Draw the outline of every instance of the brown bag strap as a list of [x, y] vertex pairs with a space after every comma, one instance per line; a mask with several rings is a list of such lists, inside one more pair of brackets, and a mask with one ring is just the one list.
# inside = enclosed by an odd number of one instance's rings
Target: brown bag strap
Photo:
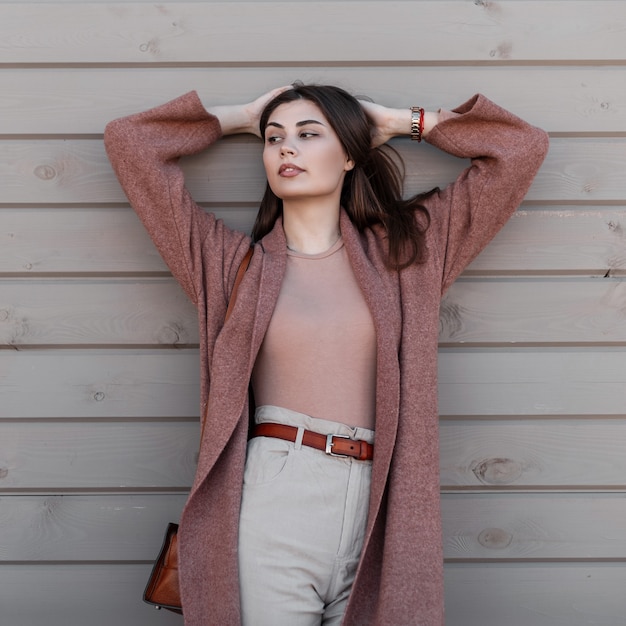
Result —
[[[250, 246], [238, 269], [225, 316], [225, 322], [229, 319], [235, 304], [238, 290], [241, 282], [248, 267], [253, 254], [253, 247]], [[206, 420], [206, 414], [202, 418], [201, 436], [200, 440], [202, 442]], [[208, 403], [207, 405], [207, 411], [208, 409]]]
[[239, 286], [248, 267], [253, 253], [253, 247], [251, 246], [248, 250], [238, 269], [233, 288], [225, 316], [225, 322], [228, 320], [232, 312], [236, 299]]

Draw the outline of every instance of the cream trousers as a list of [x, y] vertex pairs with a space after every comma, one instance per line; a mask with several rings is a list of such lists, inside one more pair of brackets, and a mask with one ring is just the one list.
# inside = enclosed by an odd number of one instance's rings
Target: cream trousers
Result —
[[[243, 626], [336, 626], [341, 623], [359, 561], [367, 519], [371, 474], [371, 462], [327, 455], [323, 451], [275, 438], [257, 437], [249, 440], [243, 488], [238, 551]], [[279, 407], [263, 406], [256, 409], [256, 423], [271, 422], [286, 424], [322, 433], [344, 435], [374, 443], [374, 431], [316, 418]]]

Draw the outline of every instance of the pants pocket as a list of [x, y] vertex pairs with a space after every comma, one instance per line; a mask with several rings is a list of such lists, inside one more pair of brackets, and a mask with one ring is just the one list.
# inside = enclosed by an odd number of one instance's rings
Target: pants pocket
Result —
[[272, 483], [284, 473], [289, 461], [292, 444], [279, 439], [262, 437], [255, 437], [248, 442], [247, 454], [244, 475], [244, 486], [258, 486]]

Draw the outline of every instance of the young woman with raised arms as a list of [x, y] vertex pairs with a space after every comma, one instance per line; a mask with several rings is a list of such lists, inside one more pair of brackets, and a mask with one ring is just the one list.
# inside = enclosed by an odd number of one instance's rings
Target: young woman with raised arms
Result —
[[[407, 625], [443, 625], [443, 575], [438, 473], [437, 350], [440, 300], [444, 292], [503, 225], [523, 199], [547, 151], [547, 135], [478, 94], [451, 112], [425, 112], [418, 107], [396, 109], [358, 100], [334, 86], [296, 85], [278, 88], [245, 105], [209, 106], [194, 91], [157, 108], [109, 123], [105, 135], [107, 151], [121, 185], [172, 272], [197, 307], [200, 327], [201, 409], [206, 421], [196, 476], [180, 524], [180, 575], [185, 624], [197, 626]], [[231, 229], [193, 202], [177, 160], [208, 148], [222, 136], [237, 133], [260, 135], [268, 185], [251, 235]], [[439, 149], [472, 162], [451, 185], [411, 199], [402, 199], [402, 170], [383, 144], [396, 135], [424, 139]], [[228, 322], [224, 317], [238, 267], [252, 244], [253, 255]], [[254, 412], [254, 425], [249, 426], [249, 404]]]

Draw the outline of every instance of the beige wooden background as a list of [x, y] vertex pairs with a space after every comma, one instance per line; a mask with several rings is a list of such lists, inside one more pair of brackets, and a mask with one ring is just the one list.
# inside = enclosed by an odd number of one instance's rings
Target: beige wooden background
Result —
[[[177, 518], [194, 472], [198, 432], [197, 337], [194, 312], [165, 268], [120, 191], [103, 151], [102, 132], [107, 120], [155, 105], [193, 88], [214, 104], [250, 99], [267, 88], [295, 80], [331, 82], [389, 105], [451, 108], [478, 90], [551, 133], [551, 151], [524, 203], [503, 231], [449, 292], [441, 316], [440, 391], [447, 626], [624, 626], [626, 622], [626, 77], [626, 2], [615, 0], [484, 0], [201, 2], [0, 2], [0, 623], [4, 626], [133, 626], [182, 623], [176, 615], [155, 612], [139, 599], [166, 522]], [[184, 164], [196, 199], [237, 227], [249, 228], [262, 187], [259, 142], [239, 136]], [[445, 184], [466, 164], [427, 147], [395, 142], [410, 166], [409, 191]]]

